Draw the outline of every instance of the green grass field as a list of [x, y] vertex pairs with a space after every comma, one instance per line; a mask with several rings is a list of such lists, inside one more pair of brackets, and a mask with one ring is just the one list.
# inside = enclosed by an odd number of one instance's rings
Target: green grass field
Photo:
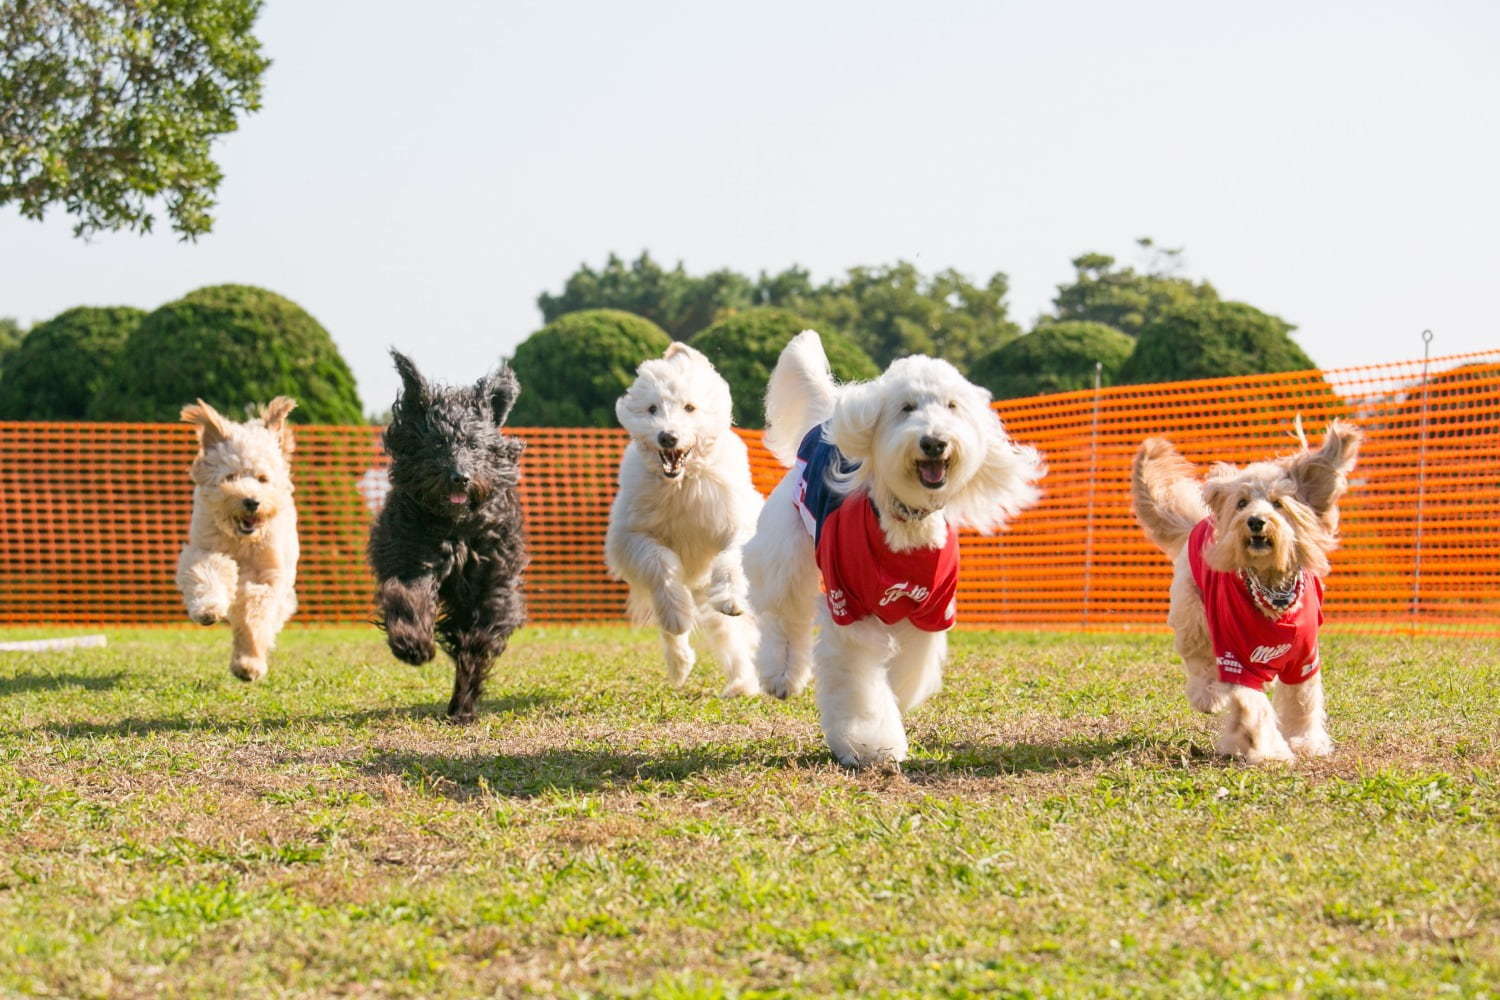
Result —
[[265, 683], [247, 687], [228, 676], [225, 630], [111, 631], [108, 649], [0, 657], [0, 994], [64, 996], [647, 996], [668, 998], [818, 996], [1500, 996], [1500, 643], [1331, 636], [1324, 646], [1336, 756], [1294, 767], [1242, 768], [1210, 757], [1212, 722], [1186, 710], [1167, 636], [958, 633], [945, 690], [912, 717], [913, 757], [901, 775], [850, 774], [830, 764], [811, 701], [717, 700], [718, 672], [703, 664], [683, 692], [667, 688], [654, 637], [640, 630], [528, 628], [499, 665], [477, 726], [455, 730], [440, 719], [452, 676], [445, 662], [419, 671], [391, 660], [374, 629], [288, 631]]

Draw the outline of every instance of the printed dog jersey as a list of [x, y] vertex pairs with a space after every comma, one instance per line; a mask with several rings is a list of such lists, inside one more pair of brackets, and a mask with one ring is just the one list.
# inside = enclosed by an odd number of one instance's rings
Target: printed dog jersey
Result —
[[1323, 592], [1321, 580], [1311, 574], [1304, 575], [1301, 602], [1273, 621], [1260, 610], [1240, 575], [1209, 568], [1203, 551], [1213, 542], [1214, 530], [1212, 519], [1206, 518], [1193, 527], [1188, 543], [1190, 570], [1201, 594], [1220, 681], [1262, 690], [1265, 684], [1276, 679], [1287, 685], [1300, 684], [1317, 673], [1320, 663], [1316, 632], [1323, 621], [1321, 607]]
[[888, 548], [874, 504], [865, 493], [847, 496], [828, 485], [829, 469], [843, 476], [858, 468], [824, 438], [822, 425], [809, 431], [800, 444], [794, 469], [798, 476], [794, 502], [808, 532], [813, 537], [829, 610], [836, 625], [847, 625], [873, 615], [887, 625], [907, 619], [923, 631], [945, 631], [955, 623], [958, 568], [957, 532], [950, 526], [943, 546], [897, 553]]

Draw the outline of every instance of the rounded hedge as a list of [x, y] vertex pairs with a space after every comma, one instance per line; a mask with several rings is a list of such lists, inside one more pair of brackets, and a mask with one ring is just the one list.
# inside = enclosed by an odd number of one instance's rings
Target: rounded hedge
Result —
[[352, 374], [327, 331], [312, 316], [290, 300], [264, 289], [241, 285], [220, 285], [201, 288], [148, 314], [128, 340], [110, 384], [97, 400], [93, 415], [101, 419], [175, 421], [182, 405], [200, 397], [227, 415], [240, 418], [250, 403], [263, 403], [279, 394], [293, 397], [299, 403], [291, 418], [303, 423], [354, 424], [363, 422], [362, 407]]
[[78, 307], [66, 311], [32, 329], [4, 358], [4, 371], [0, 375], [0, 419], [75, 420], [87, 417], [100, 390], [113, 380], [118, 360], [129, 338], [147, 314], [132, 307]]
[[[815, 326], [790, 310], [760, 306], [726, 316], [693, 336], [688, 343], [708, 357], [730, 386], [734, 401], [734, 420], [740, 426], [758, 428], [764, 427], [764, 398], [769, 377], [783, 348], [797, 333]], [[846, 337], [833, 331], [819, 333], [834, 376], [842, 381], [870, 379], [880, 375], [880, 369], [867, 353]]]
[[1096, 363], [1102, 365], [1102, 385], [1112, 385], [1119, 370], [1135, 348], [1135, 339], [1107, 324], [1085, 321], [1065, 321], [1047, 324], [982, 356], [970, 368], [969, 375], [972, 381], [989, 389], [996, 399], [1006, 399], [1093, 388]]
[[1141, 330], [1134, 351], [1118, 373], [1119, 384], [1137, 384], [1314, 369], [1313, 360], [1288, 336], [1294, 327], [1279, 318], [1240, 302], [1214, 301], [1187, 304], [1171, 308]]
[[660, 356], [671, 343], [671, 337], [655, 323], [631, 313], [607, 308], [566, 313], [519, 343], [510, 364], [523, 388], [508, 422], [512, 426], [615, 427], [615, 402], [634, 381], [636, 368], [642, 361]]

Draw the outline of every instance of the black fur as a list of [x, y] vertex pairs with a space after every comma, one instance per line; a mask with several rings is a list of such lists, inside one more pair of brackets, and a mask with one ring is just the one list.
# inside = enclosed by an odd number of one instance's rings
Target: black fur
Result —
[[[403, 383], [382, 441], [390, 460], [392, 490], [370, 533], [369, 558], [379, 583], [377, 624], [385, 630], [390, 650], [402, 661], [418, 665], [431, 661], [439, 644], [455, 662], [455, 681], [447, 716], [455, 723], [472, 723], [482, 686], [512, 632], [525, 622], [520, 580], [527, 561], [521, 508], [517, 492], [518, 462], [524, 443], [499, 433], [521, 389], [514, 373], [504, 367], [470, 387], [453, 388], [428, 384], [407, 357], [391, 351]], [[450, 498], [461, 493], [465, 500], [455, 504]]]

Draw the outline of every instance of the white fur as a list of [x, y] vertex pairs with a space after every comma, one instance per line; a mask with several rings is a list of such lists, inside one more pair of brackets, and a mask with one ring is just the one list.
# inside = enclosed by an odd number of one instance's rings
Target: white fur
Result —
[[[182, 410], [182, 419], [197, 425], [201, 449], [190, 470], [195, 486], [189, 541], [179, 557], [176, 579], [190, 619], [206, 626], [227, 619], [233, 631], [232, 674], [249, 682], [267, 674], [267, 658], [282, 627], [296, 609], [295, 581], [299, 549], [290, 465], [294, 439], [285, 419], [296, 404], [283, 396], [269, 403], [263, 417], [242, 423], [230, 422], [202, 401]], [[240, 531], [241, 520], [250, 515], [246, 501], [256, 504], [254, 531]]]
[[[767, 447], [789, 466], [799, 441], [814, 426], [827, 421], [832, 442], [862, 466], [842, 490], [870, 492], [888, 543], [895, 552], [937, 546], [944, 542], [949, 525], [991, 533], [1037, 500], [1042, 463], [1035, 449], [1015, 445], [1005, 433], [985, 390], [969, 383], [949, 363], [922, 356], [899, 359], [875, 381], [836, 387], [816, 332], [803, 331], [784, 348], [767, 391]], [[925, 632], [905, 621], [889, 627], [872, 617], [845, 627], [832, 624], [820, 592], [813, 544], [793, 505], [797, 475], [790, 471], [769, 497], [745, 554], [751, 606], [763, 633], [756, 663], [764, 691], [783, 698], [800, 692], [816, 671], [819, 708], [826, 740], [839, 761], [850, 766], [896, 764], [906, 758], [907, 746], [902, 717], [939, 689], [947, 635]], [[928, 489], [917, 477], [914, 466], [924, 434], [948, 442], [948, 476], [941, 489]], [[890, 514], [896, 503], [933, 512], [924, 518], [901, 521]], [[814, 644], [814, 618], [821, 630]]]
[[[606, 539], [606, 561], [612, 573], [630, 585], [630, 612], [637, 621], [655, 621], [661, 629], [670, 680], [683, 684], [696, 659], [688, 636], [697, 626], [726, 673], [725, 697], [757, 692], [753, 663], [757, 631], [749, 609], [740, 554], [763, 504], [752, 482], [746, 446], [731, 428], [732, 407], [729, 387], [702, 353], [676, 342], [661, 357], [640, 364], [636, 380], [616, 406], [617, 417], [633, 438], [621, 458], [618, 492], [612, 507]], [[677, 478], [667, 478], [661, 458], [660, 437], [664, 433], [673, 435], [686, 455]]]

